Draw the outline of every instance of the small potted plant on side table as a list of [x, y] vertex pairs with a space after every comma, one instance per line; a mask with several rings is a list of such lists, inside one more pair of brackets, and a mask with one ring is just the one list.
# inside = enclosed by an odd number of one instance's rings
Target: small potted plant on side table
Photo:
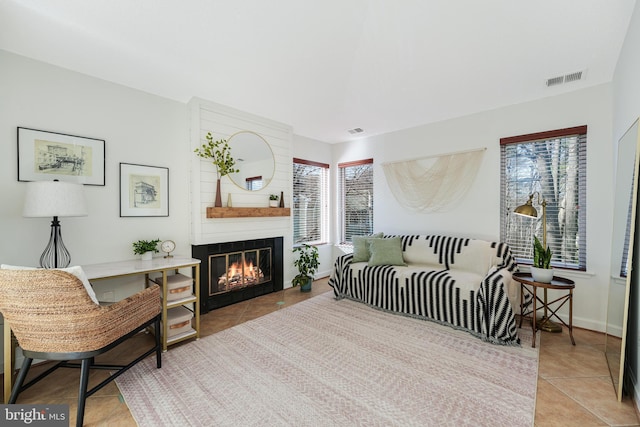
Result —
[[279, 198], [277, 194], [271, 194], [269, 197], [269, 206], [272, 207], [278, 207], [278, 200]]
[[553, 278], [554, 272], [550, 265], [552, 253], [549, 247], [545, 249], [536, 236], [534, 236], [534, 249], [533, 264], [531, 267], [531, 275], [535, 281], [543, 283], [550, 283]]
[[312, 283], [314, 276], [317, 271], [319, 266], [318, 253], [318, 247], [304, 244], [294, 248], [293, 252], [298, 254], [298, 258], [294, 261], [294, 265], [298, 268], [299, 273], [293, 278], [292, 283], [293, 287], [300, 285], [301, 292], [310, 292], [312, 287]]
[[157, 246], [161, 239], [156, 239], [154, 240], [139, 240], [133, 243], [133, 252], [137, 255], [141, 255], [141, 260], [151, 260], [154, 253], [159, 253]]

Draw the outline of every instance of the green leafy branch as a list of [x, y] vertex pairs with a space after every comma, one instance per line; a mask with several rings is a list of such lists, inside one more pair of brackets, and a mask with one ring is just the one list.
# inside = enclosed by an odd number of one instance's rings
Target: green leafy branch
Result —
[[203, 158], [210, 159], [216, 168], [217, 175], [218, 179], [226, 175], [239, 172], [239, 170], [235, 168], [235, 161], [231, 155], [231, 148], [225, 139], [214, 141], [210, 132], [208, 132], [206, 138], [208, 142], [200, 147], [195, 149], [194, 151], [199, 157]]

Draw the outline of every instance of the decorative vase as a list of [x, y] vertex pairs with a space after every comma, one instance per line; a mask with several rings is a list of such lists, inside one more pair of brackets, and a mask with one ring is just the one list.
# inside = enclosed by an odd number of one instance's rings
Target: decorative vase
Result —
[[232, 198], [231, 193], [228, 193], [227, 203], [227, 207], [232, 207]]
[[531, 275], [534, 281], [542, 283], [550, 283], [553, 278], [554, 272], [552, 268], [547, 269], [531, 266], [530, 269]]
[[284, 201], [283, 192], [281, 191], [279, 207], [282, 208], [286, 207], [285, 206]]
[[312, 278], [308, 278], [308, 279], [305, 283], [300, 286], [300, 291], [303, 292], [310, 292], [312, 289], [312, 284], [313, 280]]
[[141, 260], [146, 261], [152, 260], [153, 255], [153, 251], [147, 251], [141, 255]]
[[217, 179], [216, 192], [214, 207], [222, 207], [221, 195], [220, 184], [220, 180], [219, 178]]

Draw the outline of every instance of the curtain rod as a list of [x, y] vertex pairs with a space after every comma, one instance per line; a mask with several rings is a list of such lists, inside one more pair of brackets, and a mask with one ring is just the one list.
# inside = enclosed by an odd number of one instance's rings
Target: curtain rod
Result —
[[382, 163], [382, 166], [399, 163], [402, 163], [410, 161], [422, 160], [434, 158], [459, 154], [464, 154], [479, 151], [486, 151], [488, 147], [484, 147], [480, 148], [447, 153], [440, 154], [427, 156], [418, 158], [409, 159], [386, 162]]

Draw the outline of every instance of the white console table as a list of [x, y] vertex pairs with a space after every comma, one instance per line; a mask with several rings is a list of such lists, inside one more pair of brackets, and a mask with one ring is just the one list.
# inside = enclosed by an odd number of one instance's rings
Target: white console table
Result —
[[[195, 337], [197, 340], [200, 336], [200, 259], [180, 257], [163, 258], [158, 257], [149, 261], [133, 260], [84, 265], [82, 267], [88, 279], [92, 281], [144, 274], [145, 278], [145, 286], [155, 282], [151, 281], [150, 274], [160, 273], [162, 278], [162, 321], [163, 327], [162, 335], [163, 351], [167, 351], [167, 346], [177, 342]], [[167, 295], [168, 291], [167, 280], [168, 272], [173, 271], [177, 272], [180, 268], [192, 268], [192, 276], [194, 283], [193, 295], [174, 301], [168, 301]], [[168, 339], [167, 328], [168, 328], [167, 313], [170, 308], [193, 303], [193, 330]], [[9, 323], [4, 318], [4, 403], [8, 402], [13, 382], [15, 348]]]

